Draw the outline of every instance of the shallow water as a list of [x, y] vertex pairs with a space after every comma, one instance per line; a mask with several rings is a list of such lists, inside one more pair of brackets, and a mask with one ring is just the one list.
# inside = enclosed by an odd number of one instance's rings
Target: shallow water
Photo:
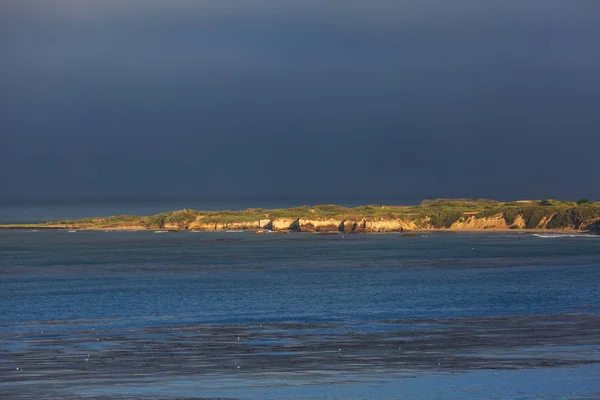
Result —
[[[480, 371], [461, 373], [426, 372], [415, 374], [321, 374], [302, 377], [277, 374], [224, 377], [195, 377], [186, 379], [166, 381], [153, 384], [142, 382], [129, 384], [126, 389], [106, 387], [101, 387], [90, 390], [82, 389], [77, 391], [78, 395], [98, 396], [105, 395], [109, 396], [120, 395], [150, 396], [154, 395], [192, 397], [200, 393], [207, 397], [221, 397], [255, 399], [304, 399], [308, 398], [329, 399], [408, 399], [424, 398], [441, 399], [473, 398], [512, 399], [516, 398], [539, 399], [584, 399], [597, 398], [600, 372], [598, 365], [556, 369], [552, 370], [553, 380], [548, 380], [548, 371], [544, 369], [510, 370], [500, 371]], [[593, 392], [587, 388], [597, 388]]]
[[[412, 397], [479, 398], [487, 394], [498, 397], [600, 396], [598, 369], [600, 337], [600, 237], [538, 236], [525, 233], [483, 234], [433, 233], [411, 237], [396, 235], [333, 235], [299, 234], [255, 236], [248, 232], [220, 233], [87, 232], [4, 230], [0, 232], [0, 392], [25, 398], [42, 390], [50, 396], [179, 396], [259, 398], [385, 398]], [[528, 378], [545, 382], [540, 385], [527, 384]]]

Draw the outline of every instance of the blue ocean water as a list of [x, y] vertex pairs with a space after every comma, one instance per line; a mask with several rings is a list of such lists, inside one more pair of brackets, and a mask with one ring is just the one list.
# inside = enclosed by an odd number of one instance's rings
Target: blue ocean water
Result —
[[[548, 315], [564, 313], [600, 313], [600, 237], [580, 235], [533, 235], [529, 233], [421, 233], [409, 236], [399, 234], [327, 235], [293, 233], [285, 235], [254, 235], [249, 232], [198, 233], [186, 232], [76, 232], [45, 230], [0, 230], [0, 333], [7, 339], [23, 334], [39, 324], [49, 331], [110, 328], [118, 333], [146, 327], [196, 324], [337, 323], [367, 331], [381, 321], [434, 318]], [[421, 389], [431, 397], [455, 398], [477, 382], [503, 398], [573, 394], [569, 387], [575, 385], [585, 395], [600, 393], [596, 365], [579, 367], [545, 368], [527, 373], [547, 383], [535, 387], [519, 384], [497, 387], [495, 379], [516, 379], [515, 372], [473, 372], [440, 376], [417, 372], [413, 379], [374, 377], [365, 371], [366, 386], [356, 383], [360, 376], [338, 374], [332, 382], [313, 383], [286, 377], [273, 384], [272, 377], [211, 377], [189, 382], [183, 377], [147, 384], [120, 385], [120, 394], [187, 395], [198, 393], [201, 381], [204, 395], [249, 398], [280, 398], [294, 394], [312, 398], [371, 398], [398, 398], [394, 394], [400, 384], [409, 398]], [[79, 387], [79, 394], [116, 394], [110, 386], [92, 389]], [[553, 378], [570, 376], [570, 382]], [[437, 384], [438, 396], [429, 382]], [[475, 391], [465, 397], [479, 398]], [[379, 388], [364, 392], [363, 387]], [[62, 321], [51, 327], [49, 321]]]
[[233, 323], [267, 321], [361, 321], [408, 318], [540, 314], [574, 311], [599, 305], [600, 269], [600, 237], [538, 237], [522, 233], [484, 234], [432, 233], [411, 237], [390, 234], [376, 235], [314, 235], [310, 234], [254, 235], [248, 232], [222, 233], [87, 232], [0, 230], [1, 322], [34, 320], [115, 318], [129, 324], [151, 324], [155, 320], [165, 322]]

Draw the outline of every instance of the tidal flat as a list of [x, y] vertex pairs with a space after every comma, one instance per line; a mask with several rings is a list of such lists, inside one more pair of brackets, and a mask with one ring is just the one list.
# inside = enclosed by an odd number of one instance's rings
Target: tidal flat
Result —
[[318, 385], [347, 387], [375, 380], [400, 381], [410, 387], [417, 377], [437, 374], [446, 378], [474, 371], [505, 371], [545, 369], [556, 372], [598, 367], [600, 363], [600, 315], [593, 313], [562, 314], [502, 317], [393, 320], [338, 324], [324, 323], [206, 324], [165, 325], [123, 330], [113, 328], [110, 320], [62, 321], [41, 321], [13, 326], [10, 333], [3, 326], [0, 339], [2, 355], [0, 386], [2, 393], [11, 398], [129, 398], [134, 395], [149, 398], [179, 398], [194, 392], [203, 398], [203, 391], [219, 394], [214, 382], [223, 381], [223, 392], [246, 398], [245, 391], [259, 385], [263, 390], [288, 388], [293, 392], [296, 386]]

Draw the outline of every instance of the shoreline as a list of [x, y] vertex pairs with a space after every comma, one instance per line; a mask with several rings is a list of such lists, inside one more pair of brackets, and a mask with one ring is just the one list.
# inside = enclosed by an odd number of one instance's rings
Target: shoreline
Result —
[[114, 227], [110, 228], [96, 227], [39, 226], [26, 224], [10, 224], [0, 225], [0, 230], [40, 230], [75, 231], [98, 232], [136, 232], [140, 231], [149, 232], [166, 232], [215, 233], [250, 232], [254, 234], [286, 234], [290, 233], [328, 235], [335, 235], [339, 234], [346, 235], [375, 234], [403, 234], [407, 236], [411, 234], [424, 233], [534, 233], [539, 233], [562, 234], [566, 235], [573, 234], [588, 234], [592, 236], [598, 235], [589, 230], [571, 229], [566, 228], [562, 229], [535, 228], [511, 229], [493, 228], [489, 229], [461, 229], [451, 228], [429, 229], [419, 229], [375, 232], [365, 231], [355, 232], [333, 231], [322, 232], [314, 231], [300, 231], [288, 230], [266, 231], [262, 229], [240, 229], [218, 230], [200, 230], [178, 229], [159, 229], [140, 227]]
[[351, 234], [355, 233], [444, 232], [513, 232], [600, 233], [600, 202], [575, 202], [558, 200], [498, 202], [493, 200], [439, 199], [424, 201], [418, 206], [392, 206], [370, 205], [347, 207], [332, 204], [276, 209], [251, 208], [237, 211], [224, 210], [218, 211], [201, 211], [185, 209], [146, 216], [132, 215], [119, 215], [61, 220], [47, 220], [42, 222], [8, 223], [0, 224], [0, 229], [55, 229], [105, 231], [129, 231], [136, 230], [159, 231], [251, 231], [258, 234], [276, 232], [312, 232], [326, 234], [344, 233]]

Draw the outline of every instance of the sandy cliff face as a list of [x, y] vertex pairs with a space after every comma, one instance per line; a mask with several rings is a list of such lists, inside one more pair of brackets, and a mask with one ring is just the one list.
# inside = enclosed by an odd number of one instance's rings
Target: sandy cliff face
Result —
[[522, 229], [526, 227], [526, 224], [524, 219], [522, 215], [518, 215], [515, 219], [511, 226], [513, 228], [515, 228]]
[[200, 218], [188, 225], [187, 230], [210, 231], [216, 231], [239, 230], [251, 230], [262, 229], [266, 227], [272, 221], [268, 220], [261, 220], [251, 221], [235, 222], [217, 223], [206, 221], [204, 221]]
[[491, 217], [482, 218], [478, 218], [474, 215], [467, 218], [462, 218], [455, 222], [451, 225], [450, 229], [463, 230], [474, 229], [472, 230], [483, 229], [510, 229], [506, 222], [504, 218], [503, 214], [498, 214]]
[[190, 223], [187, 228], [189, 230], [208, 231], [212, 231], [216, 230], [216, 223], [210, 222], [205, 222], [200, 218]]
[[308, 219], [300, 218], [298, 222], [299, 231], [304, 232], [335, 232], [339, 231], [342, 224], [344, 220], [334, 219]]
[[182, 226], [176, 223], [165, 223], [163, 227], [159, 229], [172, 230], [178, 230], [186, 227], [184, 226]]
[[360, 231], [358, 230], [364, 231], [364, 220], [356, 221], [357, 220], [347, 219], [342, 222], [342, 223], [340, 227], [340, 231], [346, 233], [352, 233]]
[[297, 230], [298, 220], [299, 219], [289, 218], [276, 218], [271, 221], [271, 229], [275, 231], [296, 230]]
[[355, 220], [349, 219], [342, 220], [336, 219], [299, 219], [299, 230], [303, 232], [336, 232], [338, 231], [346, 233], [373, 232], [397, 232], [407, 230], [418, 229], [418, 226], [413, 222], [400, 219], [376, 219], [372, 220], [368, 219]]
[[235, 230], [248, 230], [261, 229], [259, 221], [250, 221], [246, 222], [237, 222], [221, 223], [217, 223], [214, 229], [220, 231]]
[[[217, 223], [203, 220], [200, 216], [186, 227], [166, 223], [163, 229], [183, 229], [205, 231], [248, 230], [255, 230], [266, 229], [276, 231], [329, 232], [359, 233], [364, 232], [396, 232], [423, 229], [435, 229], [428, 218], [422, 219], [416, 222], [399, 218], [391, 219], [380, 218], [355, 220], [351, 219], [319, 219], [303, 218], [297, 219], [291, 218], [263, 219], [252, 221]], [[526, 229], [526, 223], [522, 215], [517, 216], [512, 224], [507, 224], [503, 214], [499, 214], [490, 217], [480, 218], [474, 215], [466, 216], [453, 223], [449, 229], [454, 230], [510, 229]], [[535, 229], [547, 229], [548, 224], [555, 215], [549, 215], [541, 220]], [[581, 225], [579, 229], [586, 230], [599, 225], [600, 220], [596, 219]], [[114, 229], [144, 229], [140, 224], [131, 224], [130, 225], [117, 227]], [[74, 225], [62, 226], [77, 229], [82, 227]], [[568, 226], [560, 229], [575, 229], [578, 227]]]
[[550, 221], [554, 218], [556, 214], [552, 214], [552, 215], [545, 217], [543, 217], [540, 221], [537, 226], [538, 229], [546, 229], [547, 226]]
[[363, 220], [362, 227], [362, 231], [367, 232], [395, 232], [407, 230], [411, 230], [418, 229], [418, 226], [414, 222], [410, 221], [406, 221], [402, 219], [380, 219], [372, 220], [366, 219], [368, 220]]

